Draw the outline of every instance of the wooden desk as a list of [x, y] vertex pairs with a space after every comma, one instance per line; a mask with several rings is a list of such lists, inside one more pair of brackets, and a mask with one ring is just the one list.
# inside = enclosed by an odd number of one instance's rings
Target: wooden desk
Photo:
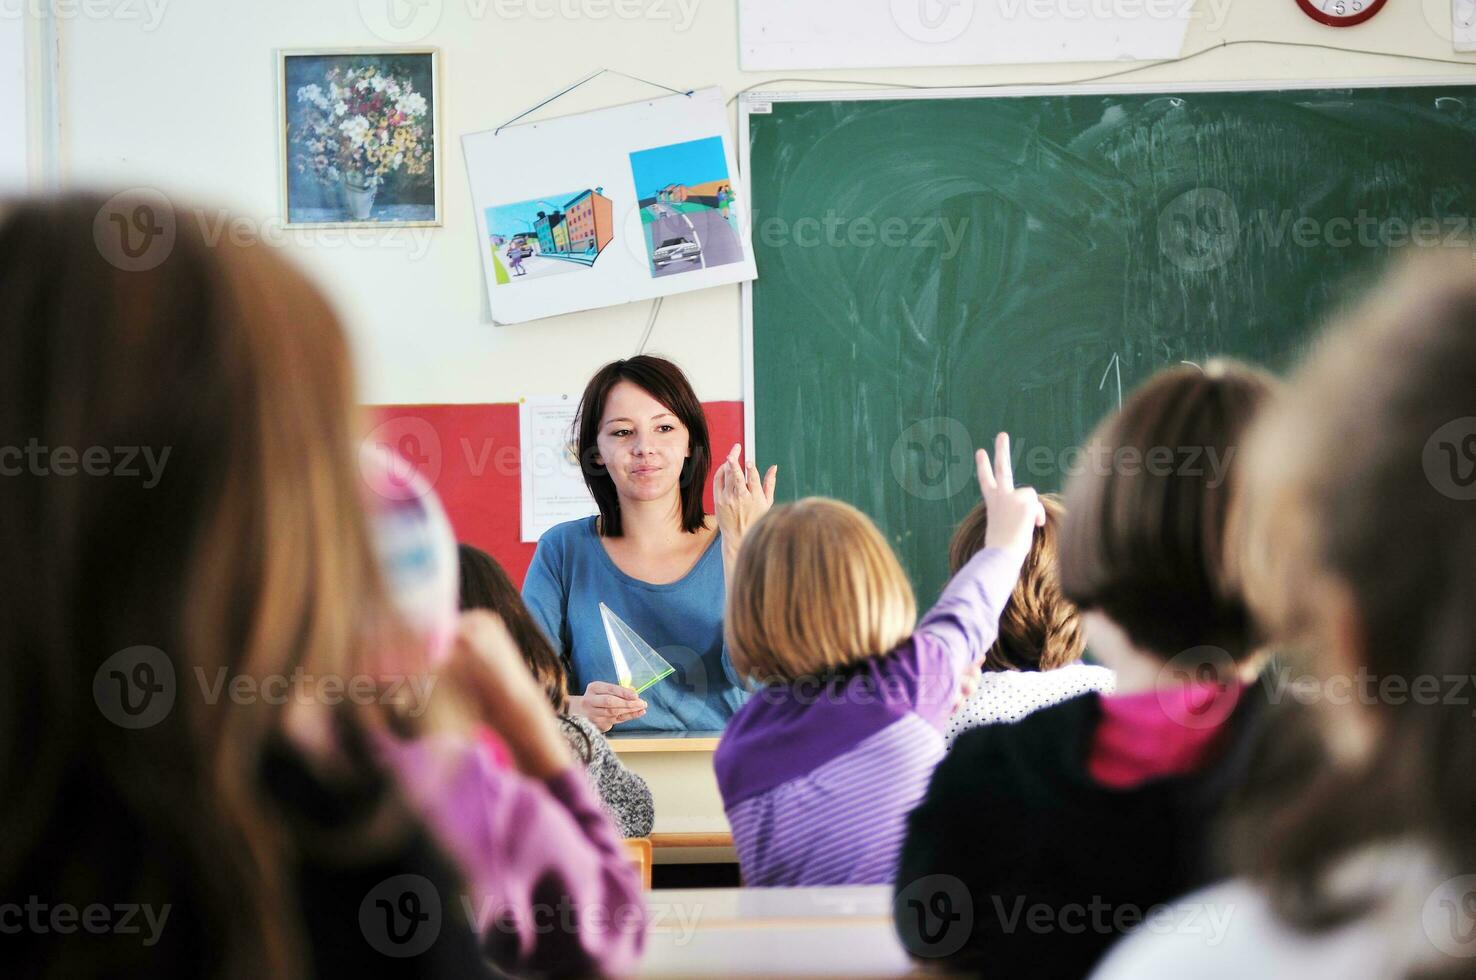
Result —
[[622, 754], [686, 752], [705, 753], [709, 759], [716, 749], [721, 737], [721, 731], [694, 731], [690, 732], [635, 732], [608, 736], [608, 741], [617, 752]]
[[643, 732], [610, 736], [609, 743], [623, 763], [646, 780], [652, 791], [655, 810], [655, 824], [651, 835], [655, 864], [736, 863], [736, 859], [711, 760], [722, 732], [705, 731], [701, 732]]
[[885, 978], [939, 975], [925, 972], [908, 958], [894, 932], [891, 915], [892, 887], [876, 886], [667, 890], [651, 892], [646, 897], [650, 918], [646, 954], [638, 975], [645, 977], [814, 977]]

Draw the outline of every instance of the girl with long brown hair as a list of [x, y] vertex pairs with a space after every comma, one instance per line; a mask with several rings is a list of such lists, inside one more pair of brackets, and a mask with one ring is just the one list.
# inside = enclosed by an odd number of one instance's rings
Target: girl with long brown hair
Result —
[[[0, 800], [0, 895], [32, 896], [37, 915], [8, 940], [7, 967], [25, 975], [75, 977], [129, 974], [190, 977], [480, 975], [483, 942], [511, 968], [538, 960], [531, 932], [477, 938], [459, 895], [458, 871], [379, 759], [386, 739], [412, 745], [438, 731], [453, 737], [470, 715], [494, 726], [544, 798], [580, 777], [569, 756], [501, 624], [485, 614], [464, 619], [437, 698], [379, 670], [409, 632], [387, 597], [365, 515], [347, 340], [320, 293], [260, 242], [208, 243], [188, 214], [144, 198], [73, 196], [13, 203], [0, 218], [0, 547], [9, 559], [0, 566], [0, 772], [9, 788]], [[551, 937], [543, 963], [588, 971], [590, 949], [573, 936]], [[624, 967], [639, 938], [594, 943]], [[575, 797], [548, 803], [574, 821], [591, 808]], [[97, 908], [132, 912], [107, 923]]]

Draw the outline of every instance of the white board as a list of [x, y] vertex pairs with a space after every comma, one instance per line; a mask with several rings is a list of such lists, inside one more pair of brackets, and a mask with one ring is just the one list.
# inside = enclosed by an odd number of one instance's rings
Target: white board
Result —
[[[1073, 62], [1170, 59], [1179, 55], [1194, 8], [1194, 0], [740, 0], [740, 66], [747, 71]], [[1220, 0], [1203, 0], [1214, 10]]]
[[720, 89], [713, 89], [469, 135], [463, 139], [489, 307], [495, 323], [513, 323], [754, 279], [756, 274], [747, 228], [746, 205]]

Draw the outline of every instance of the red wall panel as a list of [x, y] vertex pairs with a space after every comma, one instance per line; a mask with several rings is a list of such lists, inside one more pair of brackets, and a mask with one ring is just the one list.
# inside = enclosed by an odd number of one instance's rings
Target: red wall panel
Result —
[[[473, 405], [373, 405], [375, 427], [369, 438], [390, 446], [412, 462], [440, 495], [458, 539], [486, 550], [501, 563], [515, 582], [522, 583], [536, 546], [520, 542], [520, 493], [518, 405], [514, 404], [477, 404]], [[704, 402], [714, 456], [722, 459], [734, 443], [742, 442], [742, 402]], [[705, 492], [707, 511], [712, 511], [711, 478]]]

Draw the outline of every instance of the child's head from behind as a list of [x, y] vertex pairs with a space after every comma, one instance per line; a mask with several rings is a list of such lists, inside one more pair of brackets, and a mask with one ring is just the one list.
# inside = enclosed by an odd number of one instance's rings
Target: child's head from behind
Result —
[[[20, 203], [0, 223], [0, 330], [8, 353], [0, 378], [1, 445], [24, 432], [47, 445], [141, 446], [163, 462], [143, 479], [82, 477], [66, 483], [64, 493], [42, 477], [18, 481], [6, 508], [28, 518], [4, 525], [7, 550], [58, 564], [30, 612], [36, 623], [62, 616], [88, 643], [56, 642], [90, 676], [78, 649], [122, 648], [145, 640], [180, 661], [261, 674], [352, 671], [378, 632], [398, 620], [388, 600], [366, 513], [355, 393], [347, 337], [320, 291], [270, 247], [258, 242], [207, 242], [185, 211], [166, 213], [153, 201], [71, 196]], [[130, 266], [105, 218], [142, 219], [172, 228], [171, 243], [144, 269]], [[167, 722], [223, 738], [247, 707], [179, 698]], [[283, 704], [277, 699], [251, 703], [257, 716], [280, 715]], [[64, 409], [57, 392], [88, 393]]]
[[[982, 668], [987, 671], [1018, 670], [1051, 670], [1080, 660], [1085, 642], [1078, 611], [1061, 593], [1057, 543], [1064, 512], [1059, 496], [1044, 494], [1039, 497], [1046, 514], [1046, 523], [1035, 530], [1030, 550], [1012, 594], [1001, 615], [998, 639], [988, 652]], [[956, 529], [949, 548], [950, 575], [956, 574], [985, 544], [988, 522], [987, 506], [981, 500]]]
[[912, 634], [916, 615], [912, 589], [891, 548], [869, 519], [850, 505], [824, 498], [810, 498], [775, 507], [755, 525], [743, 542], [731, 585], [724, 631], [738, 672], [763, 681], [786, 681], [828, 674], [865, 659], [887, 653]]
[[463, 542], [459, 545], [460, 575], [460, 606], [462, 610], [483, 609], [498, 613], [521, 652], [532, 674], [547, 693], [551, 704], [562, 715], [568, 710], [567, 674], [563, 663], [533, 618], [520, 594], [504, 570], [488, 553]]
[[[1476, 669], [1476, 401], [1476, 281], [1468, 252], [1439, 255], [1425, 253], [1374, 288], [1367, 302], [1324, 337], [1271, 412], [1257, 424], [1247, 445], [1247, 480], [1234, 523], [1244, 540], [1233, 556], [1249, 605], [1285, 657], [1294, 682], [1314, 681], [1312, 704], [1325, 751], [1270, 818], [1251, 819], [1241, 834], [1246, 871], [1267, 878], [1281, 895], [1280, 908], [1304, 922], [1343, 920], [1348, 902], [1336, 872], [1372, 842], [1415, 841], [1452, 873], [1459, 874], [1476, 862], [1475, 732], [1463, 683]], [[1455, 956], [1445, 942], [1470, 948], [1458, 916], [1428, 935]], [[1443, 887], [1434, 894], [1455, 900], [1456, 891]]]
[[1255, 652], [1255, 642], [1244, 600], [1225, 575], [1226, 521], [1240, 480], [1238, 455], [1248, 427], [1278, 386], [1266, 373], [1232, 362], [1212, 361], [1203, 369], [1190, 365], [1163, 370], [1138, 389], [1089, 439], [1082, 468], [1068, 481], [1059, 560], [1062, 591], [1083, 613], [1098, 612], [1138, 650], [1159, 660], [1224, 665], [1226, 657], [1238, 663]]
[[[211, 945], [244, 973], [290, 974], [296, 963], [283, 826], [262, 788], [260, 763], [291, 717], [343, 722], [313, 730], [340, 732], [374, 709], [273, 695], [277, 680], [346, 675], [396, 616], [386, 596], [364, 508], [348, 341], [321, 293], [263, 242], [207, 242], [195, 221], [156, 199], [73, 195], [17, 202], [0, 220], [0, 446], [85, 447], [86, 472], [39, 469], [9, 479], [0, 515], [0, 549], [23, 559], [0, 570], [0, 594], [19, 599], [0, 621], [0, 702], [4, 723], [0, 769], [14, 789], [11, 854], [51, 862], [46, 873], [102, 890], [125, 853], [140, 889], [192, 895], [199, 923], [224, 923]], [[196, 677], [257, 680], [257, 697], [200, 697]], [[129, 677], [176, 678], [173, 696], [120, 690]], [[143, 726], [127, 717], [136, 693], [165, 709]], [[89, 807], [65, 809], [78, 773], [87, 773]], [[140, 226], [149, 229], [142, 256], [130, 252]], [[122, 704], [93, 693], [112, 680]], [[0, 858], [0, 877], [14, 882], [12, 861]]]
[[[1252, 472], [1237, 517], [1246, 534], [1237, 567], [1251, 606], [1277, 642], [1318, 657], [1304, 668], [1347, 680], [1360, 674], [1409, 682], [1468, 676], [1476, 670], [1476, 427], [1476, 282], [1468, 254], [1446, 259], [1426, 256], [1397, 270], [1344, 324], [1330, 332], [1295, 376], [1286, 399], [1257, 426], [1248, 449]], [[1328, 703], [1350, 706], [1334, 712], [1350, 740], [1340, 747], [1387, 752], [1383, 765], [1416, 783], [1415, 796], [1467, 783], [1476, 754], [1466, 699], [1382, 695]], [[1476, 796], [1461, 788], [1459, 806], [1446, 808], [1450, 818], [1468, 827], [1476, 812]], [[1381, 727], [1395, 737], [1370, 738]]]

